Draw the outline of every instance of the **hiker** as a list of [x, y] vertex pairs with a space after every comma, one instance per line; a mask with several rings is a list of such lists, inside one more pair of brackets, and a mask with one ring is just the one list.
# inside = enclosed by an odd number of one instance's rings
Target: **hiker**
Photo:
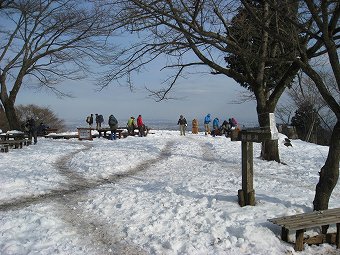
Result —
[[97, 130], [101, 128], [101, 124], [104, 122], [103, 115], [99, 114], [101, 115], [95, 114], [96, 115], [95, 118], [96, 124], [96, 128]]
[[210, 129], [209, 124], [211, 121], [211, 115], [209, 114], [207, 114], [204, 120], [205, 135], [210, 134]]
[[221, 134], [223, 134], [227, 137], [231, 136], [230, 135], [231, 127], [230, 123], [226, 120], [224, 120], [221, 126], [220, 131], [221, 129]]
[[137, 125], [139, 133], [140, 138], [141, 137], [146, 136], [145, 131], [145, 126], [143, 122], [142, 117], [140, 114], [137, 118]]
[[128, 119], [127, 126], [128, 134], [134, 136], [134, 130], [136, 126], [134, 120], [135, 122], [135, 118], [133, 117], [134, 116], [130, 117], [129, 121]]
[[47, 129], [50, 127], [46, 126], [42, 121], [39, 126], [37, 128], [37, 135], [42, 136], [46, 135], [47, 133]]
[[111, 133], [110, 139], [112, 140], [116, 140], [116, 131], [118, 128], [118, 122], [116, 118], [111, 114], [109, 117], [108, 123], [110, 127]]
[[92, 127], [93, 121], [93, 114], [92, 114], [86, 118], [86, 122], [88, 123], [90, 128]]
[[187, 123], [186, 119], [182, 116], [184, 115], [180, 115], [180, 117], [178, 121], [177, 125], [179, 125], [180, 129], [180, 135], [184, 135], [185, 137], [185, 134]]
[[231, 127], [232, 130], [236, 129], [238, 125], [238, 123], [234, 117], [230, 118], [229, 119], [229, 123]]
[[213, 132], [212, 134], [213, 136], [220, 135], [219, 124], [219, 119], [217, 118], [216, 117], [213, 121]]
[[25, 130], [26, 130], [28, 134], [28, 138], [32, 143], [32, 136], [34, 140], [34, 144], [37, 144], [37, 129], [35, 121], [33, 117], [29, 118], [28, 118], [25, 125]]

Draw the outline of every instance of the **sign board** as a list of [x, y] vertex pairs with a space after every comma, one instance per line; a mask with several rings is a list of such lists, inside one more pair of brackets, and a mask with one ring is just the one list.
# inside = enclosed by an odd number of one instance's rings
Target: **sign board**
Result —
[[78, 130], [78, 139], [81, 140], [92, 140], [92, 137], [91, 128], [77, 128]]
[[266, 131], [258, 130], [253, 129], [255, 130], [244, 130], [240, 131], [239, 137], [238, 137], [240, 141], [255, 142], [261, 142], [269, 140], [272, 140], [272, 136], [270, 132]]
[[234, 141], [255, 142], [259, 143], [265, 141], [273, 140], [277, 140], [279, 138], [279, 134], [278, 130], [276, 126], [275, 117], [273, 113], [269, 113], [269, 127], [248, 128], [240, 131], [234, 137], [232, 136], [233, 139], [230, 140]]

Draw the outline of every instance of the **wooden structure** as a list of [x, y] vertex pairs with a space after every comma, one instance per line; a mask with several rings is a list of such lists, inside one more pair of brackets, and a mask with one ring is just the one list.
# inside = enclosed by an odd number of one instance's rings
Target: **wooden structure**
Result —
[[[277, 218], [269, 219], [267, 220], [282, 227], [281, 237], [283, 241], [289, 242], [288, 237], [289, 231], [296, 231], [296, 237], [294, 250], [298, 251], [302, 251], [304, 248], [304, 243], [311, 244], [318, 244], [327, 242], [330, 243], [335, 243], [337, 248], [340, 249], [340, 208], [331, 209], [320, 211], [313, 211], [313, 212], [281, 217]], [[316, 227], [323, 227], [323, 232], [327, 232], [327, 227], [332, 224], [336, 224], [336, 234], [331, 234], [323, 233], [315, 237], [304, 239], [304, 235], [305, 229], [310, 229]]]
[[[99, 135], [99, 137], [109, 138], [112, 132], [113, 131], [109, 128], [101, 128], [97, 129], [94, 129], [98, 131]], [[116, 129], [115, 134], [115, 136], [119, 138], [119, 140], [122, 136], [122, 132], [125, 130], [123, 129]], [[107, 132], [110, 132], [110, 134], [107, 134]], [[103, 132], [103, 136], [102, 134]]]
[[4, 144], [0, 143], [0, 152], [8, 152], [9, 150], [9, 144]]
[[24, 145], [27, 146], [31, 144], [31, 141], [27, 139], [23, 139], [19, 140], [7, 140], [5, 141], [1, 140], [0, 143], [0, 152], [8, 152], [9, 150], [9, 148], [19, 149], [23, 148]]
[[253, 142], [262, 142], [268, 140], [273, 140], [278, 139], [278, 132], [276, 128], [275, 119], [274, 114], [270, 113], [269, 112], [270, 126], [266, 128], [257, 128], [247, 129], [239, 131], [236, 129], [231, 131], [231, 141], [241, 141], [242, 163], [242, 189], [238, 190], [238, 202], [241, 207], [248, 205], [255, 206], [255, 191], [253, 187], [253, 177], [254, 173], [253, 168]]
[[78, 132], [78, 139], [81, 140], [91, 140], [93, 139], [92, 134], [92, 130], [94, 129], [90, 128], [77, 128]]
[[6, 133], [1, 133], [0, 136], [0, 140], [4, 141], [13, 140], [22, 140], [28, 137], [27, 136], [24, 132], [16, 132], [10, 133], [12, 132], [8, 132]]
[[8, 133], [4, 133], [0, 134], [0, 152], [8, 152], [10, 147], [11, 148], [18, 149], [23, 147], [25, 145], [27, 146], [31, 144], [31, 141], [25, 138], [28, 138], [24, 132], [18, 132], [12, 133], [6, 132]]

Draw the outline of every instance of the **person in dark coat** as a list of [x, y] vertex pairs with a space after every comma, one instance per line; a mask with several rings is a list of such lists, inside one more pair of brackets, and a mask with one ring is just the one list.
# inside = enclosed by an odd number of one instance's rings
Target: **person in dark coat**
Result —
[[46, 135], [47, 133], [48, 126], [46, 126], [42, 121], [39, 126], [37, 128], [37, 135], [42, 136]]
[[95, 114], [96, 128], [97, 130], [101, 128], [101, 125], [104, 121], [103, 117], [100, 113], [100, 116], [99, 114]]
[[93, 114], [92, 114], [86, 118], [86, 122], [88, 123], [90, 128], [92, 127], [93, 121]]
[[26, 124], [25, 126], [28, 133], [28, 138], [32, 143], [32, 136], [34, 140], [34, 144], [37, 144], [37, 129], [35, 121], [33, 117], [28, 119], [27, 118]]
[[116, 118], [112, 114], [109, 116], [109, 120], [108, 123], [110, 127], [111, 133], [111, 140], [116, 140], [116, 131], [118, 128], [118, 122]]
[[185, 137], [185, 134], [187, 123], [186, 119], [182, 116], [184, 115], [180, 115], [180, 117], [178, 121], [177, 125], [179, 125], [180, 129], [180, 135], [184, 135]]

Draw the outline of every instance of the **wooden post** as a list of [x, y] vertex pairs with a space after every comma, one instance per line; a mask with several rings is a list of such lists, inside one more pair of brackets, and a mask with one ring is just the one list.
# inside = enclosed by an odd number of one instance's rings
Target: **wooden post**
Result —
[[244, 193], [242, 189], [238, 190], [238, 201], [240, 206], [242, 207], [246, 205], [245, 201], [245, 197]]
[[340, 223], [337, 223], [336, 226], [337, 230], [336, 237], [336, 246], [339, 250], [340, 246]]
[[296, 233], [296, 237], [295, 248], [294, 246], [295, 251], [302, 251], [304, 248], [303, 237], [304, 239], [304, 231], [306, 230], [302, 229], [301, 230], [297, 230]]
[[253, 190], [249, 192], [247, 197], [248, 199], [248, 205], [255, 206], [255, 190]]
[[283, 241], [288, 242], [289, 230], [287, 228], [283, 227], [282, 226], [281, 238]]
[[248, 205], [255, 205], [255, 193], [253, 189], [253, 142], [242, 141], [242, 149], [241, 147], [242, 153], [242, 189], [244, 196], [245, 204]]

